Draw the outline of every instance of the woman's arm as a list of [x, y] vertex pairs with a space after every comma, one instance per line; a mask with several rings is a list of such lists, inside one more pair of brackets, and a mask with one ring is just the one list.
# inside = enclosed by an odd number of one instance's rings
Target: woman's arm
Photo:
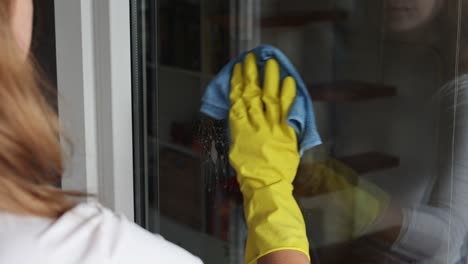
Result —
[[403, 215], [402, 208], [392, 204], [383, 214], [375, 225], [373, 229], [377, 231], [373, 235], [374, 238], [378, 240], [383, 242], [388, 245], [393, 245], [397, 241], [401, 231], [403, 222]]
[[283, 264], [287, 263], [300, 264], [309, 264], [310, 262], [307, 256], [304, 254], [298, 251], [288, 250], [281, 250], [283, 251], [279, 251], [271, 253], [263, 257], [258, 260], [258, 264]]
[[236, 171], [237, 177], [244, 200], [244, 210], [248, 231], [245, 259], [245, 263], [250, 264], [258, 263], [260, 259], [262, 264], [284, 263], [304, 264], [309, 262], [309, 247], [304, 220], [298, 205], [292, 194], [293, 188], [292, 183], [295, 177], [300, 159], [296, 132], [287, 122], [287, 116], [296, 96], [296, 83], [292, 77], [287, 77], [281, 84], [279, 64], [273, 59], [268, 60], [265, 67], [264, 87], [260, 87], [256, 58], [254, 54], [250, 53], [246, 57], [244, 63], [239, 63], [235, 65], [231, 81], [231, 90], [230, 94], [231, 106], [229, 118], [232, 139], [229, 152], [230, 163]]
[[393, 244], [393, 249], [415, 259], [439, 259], [445, 263], [450, 258], [454, 263], [459, 257], [467, 233], [468, 215], [468, 165], [468, 126], [465, 121], [468, 113], [467, 93], [464, 87], [468, 87], [468, 77], [461, 77], [459, 81], [459, 89], [457, 101], [457, 114], [454, 116], [454, 90], [455, 86], [453, 82], [446, 85], [441, 93], [441, 110], [439, 126], [439, 139], [437, 176], [431, 191], [430, 199], [426, 205], [420, 205], [413, 208], [393, 208], [382, 217], [384, 222], [388, 221], [399, 222], [395, 227], [376, 234], [375, 237], [389, 244]]

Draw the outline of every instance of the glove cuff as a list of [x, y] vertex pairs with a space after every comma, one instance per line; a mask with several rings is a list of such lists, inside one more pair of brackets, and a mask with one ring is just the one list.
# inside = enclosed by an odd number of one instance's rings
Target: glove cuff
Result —
[[254, 263], [261, 257], [269, 253], [280, 250], [295, 250], [305, 253], [310, 259], [309, 252], [309, 247], [304, 220], [303, 216], [295, 199], [292, 194], [293, 185], [285, 181], [279, 181], [270, 185], [255, 189], [247, 188], [243, 188], [244, 202], [244, 210], [248, 228], [248, 234], [245, 263]]

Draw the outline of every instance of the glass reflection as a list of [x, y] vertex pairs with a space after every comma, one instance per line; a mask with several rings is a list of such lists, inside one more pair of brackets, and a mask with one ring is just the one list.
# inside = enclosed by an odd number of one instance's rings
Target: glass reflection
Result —
[[[159, 90], [148, 101], [149, 116], [157, 115], [148, 127], [158, 127], [151, 134], [153, 147], [158, 149], [150, 162], [151, 179], [158, 182], [160, 189], [151, 191], [150, 197], [159, 197], [151, 209], [161, 213], [160, 231], [165, 236], [202, 257], [206, 263], [242, 263], [247, 230], [243, 218], [241, 195], [228, 160], [229, 135], [225, 120], [212, 120], [199, 114], [200, 101], [207, 84], [222, 67], [241, 52], [261, 44], [268, 44], [278, 47], [289, 57], [308, 85], [313, 101], [318, 125], [324, 144], [305, 153], [295, 181], [295, 194], [305, 216], [314, 263], [465, 263], [468, 250], [467, 228], [468, 218], [468, 172], [465, 168], [468, 146], [464, 122], [467, 114], [465, 88], [468, 84], [468, 30], [465, 26], [467, 0], [342, 0], [310, 1], [304, 0], [270, 1], [160, 0], [157, 8], [159, 33], [156, 37], [160, 55], [158, 61], [148, 59], [147, 72], [157, 69], [158, 81], [148, 77], [147, 91]], [[154, 25], [145, 27], [148, 35], [156, 35]], [[157, 16], [146, 9], [146, 17]]]
[[[394, 144], [391, 148], [400, 151], [400, 167], [392, 171], [368, 174], [374, 177], [394, 176], [385, 181], [358, 175], [355, 170], [321, 151], [315, 150], [306, 156], [298, 173], [296, 193], [303, 206], [309, 229], [309, 236], [318, 246], [319, 256], [327, 263], [341, 263], [345, 259], [354, 263], [466, 263], [468, 207], [468, 172], [466, 168], [466, 134], [464, 122], [466, 118], [466, 96], [464, 88], [467, 82], [465, 55], [463, 43], [466, 37], [465, 30], [457, 20], [463, 21], [463, 12], [457, 13], [465, 6], [463, 1], [422, 0], [406, 1], [387, 0], [384, 5], [385, 33], [384, 43], [387, 54], [403, 53], [407, 50], [428, 50], [426, 56], [436, 56], [432, 71], [414, 60], [415, 56], [386, 58], [383, 62], [383, 75], [386, 82], [399, 84], [400, 96], [406, 96], [412, 105], [396, 102], [401, 107], [406, 107], [403, 111], [393, 110], [394, 117], [382, 116], [387, 121], [382, 128], [393, 130], [391, 134], [384, 133], [379, 135], [381, 141], [387, 140]], [[425, 77], [419, 71], [429, 74], [438, 74], [441, 78], [425, 87], [416, 87], [425, 84], [417, 79]], [[399, 72], [394, 68], [413, 63], [413, 72]], [[374, 144], [385, 150], [386, 144]], [[410, 118], [417, 116], [427, 122]], [[424, 155], [424, 150], [436, 155]], [[410, 192], [422, 194], [411, 197]], [[371, 142], [375, 136], [366, 138]], [[340, 115], [349, 118], [350, 114]], [[407, 87], [409, 79], [412, 86]], [[413, 124], [405, 123], [410, 119]]]

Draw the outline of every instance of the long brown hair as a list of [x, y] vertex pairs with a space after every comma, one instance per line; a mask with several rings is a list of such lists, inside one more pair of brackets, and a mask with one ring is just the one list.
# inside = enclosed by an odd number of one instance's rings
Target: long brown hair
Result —
[[56, 218], [71, 208], [73, 204], [69, 199], [69, 194], [55, 187], [60, 181], [63, 171], [63, 159], [60, 141], [59, 127], [56, 113], [46, 101], [39, 85], [40, 79], [31, 58], [26, 61], [20, 55], [19, 49], [11, 28], [11, 0], [1, 0], [0, 5], [0, 41], [1, 45], [0, 56], [0, 209], [11, 213]]

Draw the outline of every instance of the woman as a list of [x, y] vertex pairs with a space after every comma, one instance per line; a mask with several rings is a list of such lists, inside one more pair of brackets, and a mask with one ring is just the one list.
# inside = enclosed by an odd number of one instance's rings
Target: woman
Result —
[[[66, 192], [54, 187], [60, 180], [63, 172], [62, 155], [56, 114], [47, 104], [38, 87], [38, 78], [28, 57], [31, 42], [33, 7], [32, 0], [1, 0], [0, 5], [0, 40], [3, 49], [0, 53], [0, 246], [0, 263], [48, 263], [84, 263], [202, 263], [198, 259], [182, 249], [144, 230], [96, 203], [77, 203], [72, 200], [81, 194]], [[230, 123], [238, 129], [233, 138], [231, 161], [238, 172], [247, 201], [256, 201], [256, 197], [262, 197], [264, 202], [277, 205], [275, 212], [267, 212], [255, 208], [249, 211], [249, 235], [250, 263], [308, 263], [308, 247], [304, 229], [287, 226], [284, 221], [303, 223], [302, 216], [296, 212], [293, 218], [284, 208], [291, 209], [290, 203], [283, 208], [274, 199], [277, 194], [284, 196], [285, 200], [295, 204], [290, 190], [299, 158], [295, 144], [275, 144], [287, 136], [289, 141], [296, 139], [289, 128], [284, 126], [285, 121], [264, 122], [264, 126], [281, 124], [280, 133], [273, 134], [252, 132], [249, 137], [262, 139], [263, 144], [252, 145], [246, 153], [240, 142], [247, 136], [243, 131], [253, 128], [245, 119], [252, 113], [244, 108], [245, 104], [254, 105], [262, 94], [258, 89], [243, 89], [247, 87], [254, 88], [253, 83], [244, 81], [257, 79], [256, 64], [244, 65], [245, 79], [241, 72], [234, 81], [237, 95], [231, 98], [236, 106]], [[288, 152], [290, 162], [271, 168], [270, 174], [275, 176], [275, 181], [267, 186], [261, 184], [261, 174], [253, 174], [247, 169], [253, 165], [242, 157], [251, 157], [259, 152], [259, 148], [275, 145], [273, 149], [279, 153]], [[282, 212], [283, 222], [268, 223], [269, 214], [274, 216], [278, 212]], [[262, 241], [262, 226], [276, 231]], [[279, 80], [272, 79], [270, 91], [278, 90]], [[255, 113], [255, 118], [261, 119], [264, 114], [262, 110]], [[295, 83], [289, 81], [290, 91], [295, 92]], [[279, 93], [269, 99], [279, 101]], [[288, 239], [289, 234], [295, 234], [294, 239]], [[286, 101], [291, 102], [295, 97], [288, 97]], [[257, 94], [243, 94], [252, 90]], [[273, 77], [279, 74], [273, 68]], [[268, 164], [264, 164], [266, 169], [270, 168]]]
[[[450, 71], [457, 67], [455, 80], [448, 82], [437, 95], [440, 105], [433, 105], [440, 108], [438, 127], [437, 165], [436, 178], [427, 191], [429, 194], [426, 200], [411, 207], [400, 207], [394, 204], [377, 208], [381, 211], [369, 209], [362, 209], [376, 220], [366, 233], [373, 233], [372, 238], [389, 245], [390, 249], [411, 263], [466, 263], [468, 226], [468, 172], [467, 168], [468, 156], [468, 128], [465, 124], [466, 120], [468, 95], [465, 90], [468, 86], [468, 77], [465, 73], [468, 65], [468, 49], [466, 28], [462, 27], [468, 2], [464, 0], [385, 0], [387, 26], [393, 38], [403, 38], [407, 41], [437, 45], [445, 58], [449, 58], [444, 67]], [[367, 203], [361, 203], [361, 207], [354, 204], [355, 208], [366, 207]], [[455, 58], [458, 54], [455, 47], [459, 47], [460, 56]], [[402, 263], [388, 259], [388, 263]], [[365, 196], [365, 201], [373, 200]], [[374, 195], [375, 200], [382, 199]], [[460, 14], [462, 19], [458, 25]], [[456, 60], [460, 63], [455, 65]]]

